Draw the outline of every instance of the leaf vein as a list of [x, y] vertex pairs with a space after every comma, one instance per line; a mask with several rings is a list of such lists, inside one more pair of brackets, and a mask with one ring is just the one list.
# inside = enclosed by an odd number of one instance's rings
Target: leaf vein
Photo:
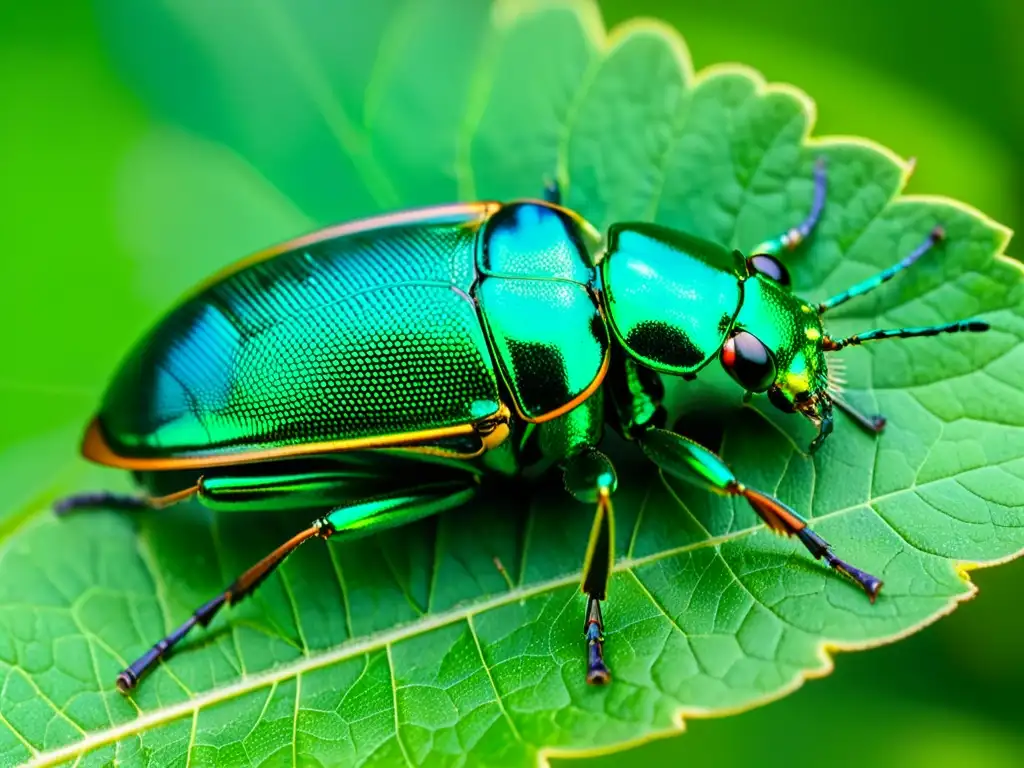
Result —
[[409, 768], [413, 768], [413, 764], [410, 758], [401, 736], [399, 720], [398, 695], [398, 691], [395, 666], [393, 658], [392, 644], [388, 643], [385, 647], [389, 670], [392, 692], [392, 703], [394, 715], [394, 720], [395, 738], [404, 759]]
[[494, 678], [483, 651], [478, 634], [475, 627], [472, 614], [466, 616], [466, 621], [468, 626], [476, 648], [480, 657], [482, 667], [486, 674], [495, 695], [495, 700], [502, 714], [508, 723], [513, 734], [518, 741], [524, 742], [524, 740], [505, 706], [503, 699]]

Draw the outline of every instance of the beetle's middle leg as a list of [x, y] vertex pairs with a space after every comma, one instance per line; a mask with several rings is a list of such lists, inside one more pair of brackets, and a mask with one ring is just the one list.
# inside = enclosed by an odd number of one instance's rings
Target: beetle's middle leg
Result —
[[604, 660], [604, 629], [600, 603], [607, 598], [607, 589], [614, 561], [614, 518], [611, 497], [617, 482], [613, 465], [605, 455], [592, 448], [586, 448], [564, 461], [564, 479], [567, 490], [578, 500], [596, 504], [596, 511], [584, 559], [581, 588], [588, 598], [585, 616], [584, 633], [587, 644], [588, 663], [586, 680], [589, 684], [598, 685], [608, 684], [612, 676]]
[[814, 189], [812, 207], [805, 219], [779, 236], [762, 243], [750, 251], [750, 256], [763, 254], [777, 256], [785, 251], [793, 251], [808, 237], [818, 223], [824, 210], [827, 186], [827, 177], [824, 159], [820, 158], [815, 162], [814, 173]]

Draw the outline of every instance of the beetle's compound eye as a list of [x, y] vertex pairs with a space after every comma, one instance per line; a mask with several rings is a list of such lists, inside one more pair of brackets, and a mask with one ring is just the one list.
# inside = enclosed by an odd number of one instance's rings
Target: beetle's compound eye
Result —
[[775, 379], [776, 369], [771, 354], [762, 342], [750, 333], [745, 331], [738, 331], [724, 343], [720, 355], [723, 366], [730, 376], [745, 389], [752, 392], [763, 392], [771, 386]]
[[761, 274], [786, 287], [790, 286], [791, 282], [789, 273], [785, 266], [777, 259], [773, 256], [765, 254], [758, 254], [747, 259], [748, 268], [753, 272]]
[[771, 387], [767, 393], [769, 401], [779, 410], [786, 413], [794, 413], [796, 410], [795, 404], [788, 399], [778, 387]]

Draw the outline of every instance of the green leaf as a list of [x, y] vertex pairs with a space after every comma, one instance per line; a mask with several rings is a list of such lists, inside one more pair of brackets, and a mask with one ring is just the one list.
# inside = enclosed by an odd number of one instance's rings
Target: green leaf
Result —
[[[567, 498], [554, 477], [517, 495], [497, 492], [466, 508], [355, 544], [307, 545], [249, 600], [222, 616], [153, 673], [129, 700], [112, 683], [121, 667], [303, 523], [293, 517], [218, 515], [188, 505], [153, 515], [88, 514], [56, 521], [46, 509], [59, 494], [83, 488], [127, 489], [129, 479], [75, 460], [75, 433], [88, 417], [86, 398], [75, 399], [78, 419], [64, 430], [2, 445], [0, 472], [8, 492], [0, 518], [0, 763], [136, 764], [533, 765], [542, 757], [608, 750], [681, 729], [683, 718], [735, 712], [767, 702], [830, 670], [832, 651], [865, 648], [910, 634], [974, 594], [965, 569], [1009, 559], [1024, 549], [1024, 290], [1020, 266], [1001, 255], [1009, 233], [983, 216], [944, 198], [899, 197], [908, 165], [866, 140], [809, 139], [814, 109], [805, 95], [735, 66], [694, 72], [678, 33], [652, 22], [634, 22], [606, 34], [591, 3], [338, 2], [129, 4], [110, 1], [103, 7], [113, 52], [164, 125], [125, 157], [117, 212], [136, 261], [130, 279], [119, 278], [141, 332], [188, 285], [244, 253], [311, 227], [387, 208], [467, 198], [534, 196], [548, 176], [561, 180], [569, 203], [599, 226], [630, 218], [656, 220], [745, 250], [789, 227], [808, 210], [814, 158], [826, 157], [831, 181], [825, 217], [815, 237], [789, 260], [798, 292], [819, 300], [896, 261], [941, 222], [949, 241], [903, 276], [828, 317], [833, 334], [981, 316], [994, 326], [988, 335], [890, 343], [846, 352], [849, 399], [891, 418], [882, 438], [863, 435], [845, 417], [815, 459], [805, 456], [809, 427], [770, 409], [745, 408], [719, 371], [670, 389], [670, 405], [685, 431], [721, 441], [724, 456], [744, 482], [777, 494], [806, 516], [845, 558], [881, 576], [887, 585], [875, 606], [788, 540], [772, 536], [746, 508], [661, 478], [628, 447], [609, 442], [619, 468], [617, 564], [605, 613], [612, 686], [594, 690], [583, 682], [582, 598], [576, 586], [592, 510]], [[109, 261], [82, 275], [82, 293], [107, 296]], [[67, 394], [36, 386], [32, 406]], [[79, 386], [98, 392], [105, 382], [98, 373]], [[113, 366], [121, 349], [96, 349]], [[74, 309], [52, 308], [72, 328]]]

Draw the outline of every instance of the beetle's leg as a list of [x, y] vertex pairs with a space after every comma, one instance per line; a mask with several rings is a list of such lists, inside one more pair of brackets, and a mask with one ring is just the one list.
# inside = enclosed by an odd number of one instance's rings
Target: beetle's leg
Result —
[[607, 588], [614, 560], [614, 519], [611, 497], [617, 482], [614, 468], [609, 459], [597, 450], [586, 448], [565, 461], [564, 478], [567, 490], [577, 499], [596, 504], [596, 511], [586, 551], [582, 575], [581, 589], [587, 596], [584, 630], [587, 646], [588, 662], [586, 679], [589, 684], [602, 685], [611, 681], [610, 672], [604, 660], [604, 630], [600, 603], [607, 598]]
[[862, 588], [873, 602], [882, 586], [879, 579], [837, 558], [828, 543], [811, 529], [803, 518], [784, 503], [767, 494], [746, 486], [739, 481], [720, 457], [696, 443], [667, 430], [651, 429], [639, 440], [643, 451], [661, 470], [706, 490], [729, 496], [742, 496], [771, 529], [779, 533], [797, 537], [815, 558], [824, 560], [832, 568], [849, 578]]
[[824, 158], [817, 158], [814, 169], [814, 189], [812, 207], [806, 218], [800, 223], [776, 238], [766, 241], [750, 251], [751, 255], [765, 254], [776, 256], [785, 251], [793, 251], [808, 237], [819, 221], [824, 208], [827, 186], [827, 176]]
[[547, 202], [557, 205], [561, 205], [562, 201], [562, 195], [560, 186], [557, 180], [553, 179], [545, 182], [542, 199]]
[[624, 352], [619, 345], [612, 345], [609, 371], [605, 378], [604, 388], [608, 393], [609, 412], [607, 419], [620, 435], [627, 439], [632, 439], [650, 427], [662, 427], [667, 419], [666, 409], [662, 406], [665, 390], [660, 374], [647, 367], [638, 364]]
[[[196, 609], [190, 617], [122, 671], [117, 679], [117, 686], [124, 694], [133, 689], [141, 678], [164, 657], [196, 626], [206, 627], [223, 606], [236, 604], [249, 595], [300, 545], [314, 537], [326, 539], [337, 534], [368, 533], [378, 529], [395, 526], [463, 504], [475, 493], [475, 487], [464, 482], [442, 482], [376, 498], [366, 499], [334, 509], [288, 540], [239, 576], [222, 592]], [[256, 503], [256, 496], [249, 499]]]
[[866, 415], [838, 394], [833, 393], [829, 395], [836, 407], [841, 410], [863, 429], [874, 434], [879, 434], [884, 430], [887, 420], [883, 414]]
[[110, 510], [133, 511], [162, 509], [173, 504], [186, 500], [197, 494], [198, 486], [192, 486], [180, 491], [162, 496], [150, 496], [112, 493], [103, 491], [95, 492], [84, 492], [61, 499], [54, 503], [53, 510], [56, 515], [63, 516], [79, 511], [90, 510]]

